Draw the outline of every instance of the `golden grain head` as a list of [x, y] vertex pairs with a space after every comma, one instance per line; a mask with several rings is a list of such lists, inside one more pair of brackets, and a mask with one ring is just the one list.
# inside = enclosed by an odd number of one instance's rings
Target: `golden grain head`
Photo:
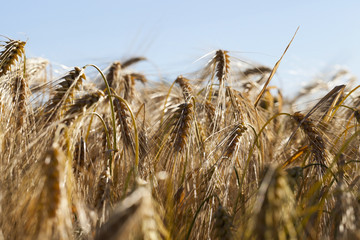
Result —
[[26, 42], [25, 42], [14, 40], [9, 39], [9, 41], [5, 42], [6, 44], [3, 50], [0, 54], [0, 77], [3, 75], [7, 74], [7, 72], [11, 70], [11, 68], [15, 63], [17, 61], [25, 54], [25, 48]]

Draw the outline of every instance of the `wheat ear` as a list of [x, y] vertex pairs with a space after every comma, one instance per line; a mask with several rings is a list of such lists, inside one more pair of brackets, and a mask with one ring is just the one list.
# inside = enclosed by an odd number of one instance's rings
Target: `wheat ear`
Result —
[[189, 102], [187, 103], [180, 104], [175, 114], [178, 117], [172, 132], [172, 139], [174, 143], [174, 147], [175, 151], [180, 152], [183, 150], [187, 142], [193, 117], [193, 104]]
[[86, 78], [82, 68], [75, 67], [73, 71], [72, 69], [66, 76], [61, 79], [63, 80], [59, 83], [60, 87], [55, 90], [55, 95], [50, 99], [49, 103], [44, 110], [45, 112], [46, 121], [52, 121], [56, 117], [60, 110], [67, 110], [64, 104], [70, 104], [73, 99], [75, 91], [79, 89], [82, 84], [82, 80]]
[[0, 77], [4, 75], [11, 69], [12, 65], [14, 65], [17, 60], [23, 56], [25, 52], [24, 48], [26, 43], [21, 41], [9, 39], [9, 40], [5, 42], [7, 44], [4, 46], [4, 50], [0, 53]]
[[111, 240], [120, 239], [128, 239], [139, 238], [147, 240], [155, 240], [162, 239], [160, 233], [168, 240], [168, 233], [164, 230], [163, 225], [157, 214], [153, 205], [153, 200], [150, 191], [144, 187], [138, 187], [134, 192], [123, 200], [115, 209], [109, 218], [97, 232], [96, 235], [95, 240], [107, 239]]
[[326, 168], [326, 150], [325, 143], [322, 136], [320, 132], [315, 126], [310, 118], [305, 118], [304, 115], [299, 112], [295, 112], [292, 116], [294, 120], [298, 123], [306, 135], [309, 141], [309, 143], [311, 147], [311, 151], [314, 157], [314, 162], [319, 163], [322, 167], [322, 169]]
[[175, 81], [175, 83], [179, 84], [180, 88], [181, 87], [184, 98], [185, 101], [189, 101], [192, 96], [192, 88], [189, 82], [190, 82], [190, 80], [183, 77], [184, 76], [179, 76]]
[[68, 126], [76, 116], [100, 101], [105, 95], [102, 91], [99, 90], [97, 91], [86, 94], [80, 98], [74, 100], [74, 103], [69, 106], [71, 107], [66, 106], [66, 108], [68, 108], [67, 112], [65, 114], [67, 117], [65, 122]]
[[218, 50], [215, 55], [213, 59], [213, 60], [214, 65], [216, 65], [216, 76], [220, 84], [221, 84], [228, 78], [228, 74], [230, 69], [230, 58], [228, 54], [228, 51], [222, 50]]
[[18, 76], [14, 78], [13, 87], [13, 101], [16, 106], [17, 110], [16, 112], [17, 116], [17, 129], [19, 129], [24, 125], [27, 114], [26, 110], [27, 106], [27, 102], [30, 95], [30, 91], [27, 82], [23, 77], [19, 76]]
[[134, 137], [132, 135], [132, 128], [130, 122], [130, 115], [126, 106], [125, 103], [116, 98], [114, 100], [114, 109], [116, 114], [116, 118], [118, 123], [120, 127], [121, 135], [123, 142], [126, 147], [130, 148], [132, 152], [135, 152], [133, 142]]
[[47, 195], [45, 197], [47, 203], [46, 205], [49, 218], [52, 218], [56, 216], [56, 212], [59, 206], [61, 193], [60, 192], [60, 182], [59, 161], [60, 153], [59, 149], [56, 147], [49, 150], [45, 159], [44, 164], [44, 168], [46, 179], [45, 186]]
[[243, 134], [247, 129], [244, 125], [240, 123], [235, 127], [230, 136], [228, 141], [225, 156], [228, 158], [230, 158], [234, 153]]
[[96, 190], [95, 203], [95, 207], [98, 211], [99, 215], [99, 224], [101, 225], [108, 217], [108, 211], [109, 211], [108, 207], [111, 206], [111, 201], [110, 197], [112, 180], [110, 174], [110, 170], [107, 166], [104, 171], [100, 174]]
[[115, 83], [119, 82], [120, 76], [120, 71], [122, 67], [120, 62], [116, 61], [118, 62], [111, 63], [113, 64], [111, 65], [108, 74], [106, 76], [106, 78], [110, 87], [113, 88]]
[[124, 69], [128, 67], [141, 61], [143, 61], [147, 59], [144, 57], [133, 57], [127, 60], [122, 63], [122, 66]]

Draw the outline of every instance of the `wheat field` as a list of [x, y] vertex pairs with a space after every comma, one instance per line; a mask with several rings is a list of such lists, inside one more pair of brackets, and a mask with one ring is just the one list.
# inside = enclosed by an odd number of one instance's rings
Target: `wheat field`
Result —
[[[360, 239], [360, 186], [359, 149], [360, 95], [354, 77], [346, 70], [339, 71], [324, 85], [317, 82], [304, 88], [291, 98], [283, 96], [282, 89], [272, 85], [271, 80], [282, 58], [273, 68], [257, 64], [244, 64], [229, 51], [218, 50], [205, 57], [206, 62], [198, 71], [184, 76], [180, 74], [172, 82], [150, 81], [147, 75], [136, 70], [136, 64], [149, 60], [138, 56], [122, 61], [115, 61], [103, 70], [92, 64], [76, 67], [57, 78], [52, 77], [49, 60], [25, 57], [26, 42], [4, 38], [1, 43], [0, 64], [0, 239], [223, 239]], [[311, 99], [305, 107], [300, 103], [305, 99]], [[97, 73], [89, 77], [91, 71]]]

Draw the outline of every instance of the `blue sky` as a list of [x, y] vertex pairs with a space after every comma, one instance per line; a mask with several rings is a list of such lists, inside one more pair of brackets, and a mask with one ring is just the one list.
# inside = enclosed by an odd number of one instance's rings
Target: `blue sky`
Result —
[[32, 1], [2, 1], [0, 34], [16, 39], [28, 40], [26, 48], [28, 57], [44, 57], [55, 63], [59, 63], [71, 66], [81, 66], [88, 63], [103, 64], [133, 56], [145, 56], [165, 74], [172, 76], [187, 73], [196, 59], [216, 49], [229, 50], [231, 55], [247, 60], [252, 60], [272, 67], [281, 55], [299, 25], [300, 29], [292, 45], [285, 56], [278, 70], [279, 85], [288, 89], [297, 88], [300, 82], [308, 80], [337, 65], [345, 66], [356, 75], [360, 75], [360, 20], [359, 16], [360, 2], [356, 1], [197, 1], [142, 1], [138, 0], [130, 1], [43, 1], [36, 0]]

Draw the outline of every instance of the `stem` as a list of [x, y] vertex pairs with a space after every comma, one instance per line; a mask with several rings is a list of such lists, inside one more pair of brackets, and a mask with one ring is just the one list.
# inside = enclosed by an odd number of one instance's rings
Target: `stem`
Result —
[[201, 204], [197, 210], [194, 217], [192, 221], [189, 229], [185, 238], [187, 240], [190, 238], [190, 235], [193, 227], [195, 223], [197, 217], [201, 210], [201, 209], [205, 203], [211, 199], [213, 197], [217, 197], [218, 199], [217, 195], [212, 195], [208, 197], [201, 203]]
[[111, 149], [111, 145], [109, 133], [105, 122], [101, 116], [97, 113], [96, 112], [92, 112], [89, 114], [97, 116], [102, 123], [106, 136], [107, 142], [107, 144], [109, 148], [110, 151]]
[[109, 154], [110, 159], [109, 166], [110, 175], [112, 176], [113, 172], [112, 174], [112, 167], [113, 153], [113, 149], [111, 149], [111, 143], [109, 133], [105, 122], [101, 116], [97, 113], [95, 112], [93, 112], [89, 114], [94, 115], [98, 117], [102, 123], [106, 136], [107, 143], [109, 151], [110, 156]]
[[106, 78], [103, 73], [96, 65], [92, 64], [88, 64], [83, 67], [84, 69], [88, 66], [92, 66], [93, 67], [99, 72], [103, 79], [105, 83], [107, 90], [107, 91], [109, 98], [111, 110], [112, 117], [113, 137], [113, 147], [114, 151], [118, 151], [117, 147], [116, 138], [117, 140], [116, 131], [116, 124], [114, 108], [112, 99], [110, 91], [110, 87]]
[[165, 99], [164, 104], [164, 106], [160, 122], [160, 126], [162, 125], [165, 113], [165, 112], [167, 101], [174, 85], [176, 80], [175, 80], [170, 87]]
[[[93, 121], [94, 115], [92, 115], [90, 119], [89, 125], [86, 132], [85, 140], [86, 144], [90, 133], [91, 127]], [[96, 111], [97, 107], [93, 110]]]

